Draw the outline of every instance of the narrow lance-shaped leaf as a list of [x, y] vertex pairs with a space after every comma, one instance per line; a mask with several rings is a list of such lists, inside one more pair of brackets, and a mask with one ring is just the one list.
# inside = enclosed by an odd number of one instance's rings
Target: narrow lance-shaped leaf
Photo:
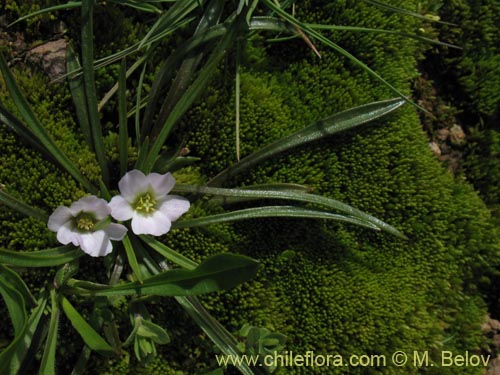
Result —
[[208, 183], [209, 186], [219, 186], [233, 177], [252, 166], [277, 154], [298, 146], [311, 142], [360, 125], [381, 117], [393, 111], [403, 105], [404, 101], [398, 98], [377, 102], [375, 102], [341, 112], [314, 123], [307, 127], [266, 146], [254, 153], [244, 158], [239, 162], [235, 163], [230, 167], [221, 172]]
[[81, 1], [70, 1], [69, 3], [63, 4], [53, 6], [42, 9], [39, 10], [26, 15], [19, 18], [15, 21], [8, 25], [8, 27], [10, 27], [17, 23], [30, 18], [47, 13], [54, 12], [54, 11], [71, 9], [76, 8], [80, 8], [82, 3]]
[[93, 350], [98, 352], [104, 355], [114, 355], [114, 349], [92, 328], [71, 304], [63, 295], [60, 298], [61, 307], [75, 329], [80, 335], [85, 343]]
[[[213, 256], [202, 262], [195, 270], [175, 269], [144, 279], [142, 284], [138, 282], [127, 283], [118, 285], [113, 287], [102, 286], [94, 290], [88, 290], [91, 294], [102, 296], [125, 295], [148, 295], [171, 296], [184, 296], [208, 293], [232, 288], [253, 278], [257, 271], [259, 263], [252, 259], [244, 256], [227, 253]], [[78, 287], [79, 283], [77, 282], [72, 285]]]
[[0, 373], [5, 374], [15, 374], [17, 373], [30, 346], [45, 308], [48, 296], [44, 293], [37, 303], [23, 329], [14, 339], [6, 349], [0, 353]]
[[135, 253], [132, 244], [128, 235], [126, 235], [123, 240], [123, 243], [129, 264], [134, 274], [137, 279], [141, 284], [143, 279], [141, 269], [139, 264]]
[[53, 288], [50, 293], [51, 299], [51, 316], [49, 326], [49, 330], [47, 338], [39, 371], [39, 375], [55, 375], [56, 365], [56, 360], [55, 358], [57, 342], [58, 337], [59, 321], [60, 314], [59, 307], [57, 300], [56, 292]]
[[0, 263], [8, 264], [19, 267], [50, 267], [64, 264], [72, 261], [84, 255], [83, 251], [80, 250], [71, 245], [51, 249], [28, 252], [13, 251], [0, 248]]
[[47, 149], [63, 168], [85, 187], [89, 192], [96, 193], [97, 191], [95, 187], [86, 179], [78, 169], [59, 148], [35, 116], [26, 100], [19, 89], [9, 68], [4, 58], [3, 54], [0, 53], [0, 70], [3, 76], [11, 98], [30, 129], [41, 144]]
[[31, 206], [17, 199], [4, 191], [2, 185], [0, 185], [0, 204], [5, 205], [18, 212], [24, 215], [38, 219], [44, 222], [48, 221], [48, 215], [42, 210]]
[[346, 222], [376, 230], [380, 230], [380, 228], [369, 222], [358, 219], [347, 215], [335, 214], [321, 210], [309, 209], [293, 206], [267, 206], [263, 207], [257, 207], [233, 211], [221, 214], [214, 215], [193, 219], [184, 220], [173, 223], [172, 228], [189, 228], [236, 221], [260, 218], [276, 217], [297, 218], [327, 219]]
[[16, 290], [15, 286], [10, 283], [4, 275], [4, 269], [6, 268], [0, 265], [0, 271], [2, 271], [0, 274], [0, 293], [3, 298], [5, 304], [9, 313], [14, 329], [14, 335], [16, 336], [20, 335], [26, 323], [27, 319], [27, 315], [26, 310], [25, 301], [21, 293]]
[[0, 270], [2, 271], [2, 275], [3, 279], [22, 295], [27, 306], [31, 307], [35, 305], [36, 301], [25, 283], [18, 273], [3, 265], [0, 265]]
[[[84, 81], [81, 75], [74, 74], [68, 76], [68, 83], [75, 108], [78, 121], [83, 134], [88, 145], [91, 150], [94, 150], [94, 147], [88, 114], [87, 102], [85, 94]], [[69, 72], [75, 71], [81, 67], [74, 52], [73, 48], [69, 45], [66, 52], [67, 70]]]
[[120, 175], [124, 175], [127, 171], [128, 159], [128, 128], [127, 119], [126, 96], [126, 64], [125, 59], [123, 59], [120, 67], [119, 80], [118, 103], [119, 101], [119, 147], [120, 169]]
[[186, 269], [191, 270], [195, 269], [199, 264], [195, 262], [179, 253], [160, 242], [149, 236], [141, 235], [140, 238], [150, 247], [156, 251], [170, 261]]
[[216, 196], [229, 197], [252, 199], [276, 199], [297, 201], [315, 204], [337, 211], [344, 213], [349, 217], [355, 218], [362, 222], [370, 223], [378, 228], [401, 238], [406, 239], [404, 235], [396, 229], [388, 224], [360, 210], [334, 199], [312, 194], [306, 194], [300, 191], [271, 189], [263, 190], [241, 189], [228, 189], [189, 185], [181, 184], [177, 184], [172, 191], [182, 193], [208, 194]]
[[83, 22], [81, 30], [82, 63], [85, 94], [87, 105], [88, 116], [95, 154], [102, 173], [102, 180], [108, 184], [109, 176], [107, 161], [105, 154], [102, 130], [99, 115], [97, 109], [97, 101], [95, 85], [93, 40], [94, 33], [93, 30], [93, 12], [94, 0], [83, 0], [82, 3], [81, 13]]

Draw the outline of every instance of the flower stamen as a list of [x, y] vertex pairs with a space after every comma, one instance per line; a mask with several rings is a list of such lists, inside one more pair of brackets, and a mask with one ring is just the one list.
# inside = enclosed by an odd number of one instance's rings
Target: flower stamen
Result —
[[156, 204], [157, 204], [156, 200], [152, 197], [150, 193], [146, 193], [140, 197], [135, 206], [135, 210], [141, 213], [146, 214], [150, 214], [156, 211]]
[[77, 229], [84, 231], [91, 231], [94, 227], [95, 222], [91, 216], [86, 214], [80, 214], [76, 219], [76, 225]]

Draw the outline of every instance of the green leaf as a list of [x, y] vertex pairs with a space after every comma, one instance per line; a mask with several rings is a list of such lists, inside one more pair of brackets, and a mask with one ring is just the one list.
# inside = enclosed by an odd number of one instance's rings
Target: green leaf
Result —
[[213, 178], [207, 185], [212, 186], [219, 186], [238, 174], [256, 164], [297, 146], [303, 145], [337, 133], [363, 124], [381, 117], [393, 111], [403, 105], [404, 101], [399, 98], [375, 102], [347, 110], [341, 112], [316, 122], [288, 136], [282, 138], [266, 146], [254, 153], [244, 158], [223, 171]]
[[195, 269], [199, 264], [195, 262], [179, 253], [160, 242], [149, 236], [141, 235], [140, 238], [143, 241], [150, 247], [164, 257], [170, 261], [186, 269], [191, 270]]
[[258, 207], [245, 209], [193, 219], [183, 220], [172, 224], [172, 228], [189, 228], [229, 222], [259, 218], [276, 217], [302, 218], [323, 219], [327, 219], [351, 223], [372, 229], [380, 230], [380, 228], [369, 222], [358, 219], [351, 216], [342, 215], [314, 209], [309, 209], [293, 206], [267, 206], [265, 207]]
[[130, 240], [129, 235], [126, 235], [123, 240], [123, 243], [129, 264], [135, 276], [139, 282], [140, 283], [142, 283], [143, 279], [140, 265], [139, 265], [134, 249]]
[[170, 338], [168, 334], [165, 329], [149, 320], [145, 319], [141, 319], [140, 327], [137, 330], [137, 335], [150, 339], [157, 344], [167, 344], [170, 342]]
[[9, 282], [3, 274], [5, 267], [0, 265], [0, 269], [2, 273], [0, 273], [0, 292], [6, 305], [14, 328], [14, 332], [15, 336], [20, 335], [25, 325], [27, 320], [27, 316], [25, 304], [25, 301], [21, 293], [17, 291], [13, 285]]
[[5, 282], [12, 286], [15, 290], [21, 294], [26, 304], [31, 307], [36, 304], [35, 298], [33, 296], [25, 283], [18, 273], [5, 266], [0, 264], [0, 269], [2, 272], [2, 277]]
[[147, 3], [148, 2], [139, 2], [128, 0], [110, 0], [110, 2], [126, 6], [146, 12], [151, 13], [160, 14], [162, 13], [161, 9], [157, 8], [157, 7]]
[[[70, 90], [80, 128], [90, 149], [94, 151], [94, 147], [88, 114], [87, 105], [87, 101], [85, 95], [84, 81], [82, 76], [74, 74], [67, 77]], [[71, 45], [69, 45], [66, 51], [67, 71], [71, 72], [81, 68], [77, 58]]]
[[0, 263], [8, 264], [19, 267], [50, 267], [64, 264], [79, 258], [84, 255], [84, 252], [77, 248], [71, 245], [69, 245], [51, 249], [28, 252], [11, 251], [6, 249], [0, 248]]
[[93, 12], [94, 0], [82, 0], [81, 14], [83, 23], [81, 29], [81, 41], [83, 77], [87, 110], [94, 149], [98, 163], [101, 169], [102, 177], [103, 181], [107, 184], [109, 179], [108, 165], [105, 152], [101, 125], [97, 107], [97, 99], [95, 86], [94, 61], [93, 40], [94, 36], [93, 29]]
[[19, 335], [15, 336], [14, 340], [10, 344], [4, 351], [0, 353], [0, 373], [5, 374], [17, 374], [25, 355], [29, 348], [33, 339], [39, 323], [45, 309], [48, 296], [44, 293], [33, 310], [28, 320]]
[[[213, 256], [207, 259], [203, 262], [194, 270], [175, 269], [144, 279], [142, 284], [138, 282], [127, 283], [111, 287], [104, 286], [99, 289], [91, 291], [92, 294], [100, 296], [125, 295], [148, 295], [171, 296], [185, 296], [209, 293], [234, 287], [253, 278], [257, 271], [259, 263], [249, 257], [227, 253]], [[78, 286], [78, 282], [73, 285]]]
[[15, 198], [9, 194], [4, 191], [0, 184], [0, 203], [3, 204], [20, 213], [30, 217], [33, 217], [42, 221], [43, 222], [47, 222], [48, 216], [43, 210], [33, 207]]
[[98, 352], [104, 355], [111, 355], [115, 354], [114, 349], [92, 328], [71, 304], [64, 296], [60, 296], [60, 302], [64, 312], [77, 332], [78, 332], [84, 341], [87, 346], [93, 350]]
[[[172, 191], [181, 193], [207, 194], [216, 196], [242, 198], [247, 199], [276, 199], [298, 201], [320, 205], [330, 209], [345, 213], [349, 217], [355, 218], [361, 222], [368, 223], [380, 229], [388, 232], [400, 238], [407, 239], [403, 234], [393, 227], [386, 223], [374, 217], [348, 205], [333, 199], [317, 195], [294, 191], [266, 190], [236, 189], [230, 189], [214, 188], [199, 186], [181, 184], [177, 184]], [[174, 224], [179, 225], [182, 221]]]
[[123, 59], [120, 67], [119, 80], [118, 103], [119, 101], [119, 147], [120, 169], [120, 175], [123, 176], [127, 172], [128, 160], [128, 134], [127, 113], [126, 90], [126, 64], [125, 59]]
[[9, 92], [11, 98], [33, 134], [40, 143], [45, 147], [64, 169], [68, 172], [88, 190], [89, 192], [96, 193], [97, 189], [86, 179], [78, 169], [67, 157], [60, 149], [42, 126], [32, 111], [26, 100], [21, 93], [8, 67], [3, 55], [0, 52], [0, 70], [4, 78], [6, 86]]
[[173, 127], [181, 117], [189, 108], [193, 102], [197, 99], [214, 76], [214, 73], [217, 68], [219, 63], [235, 40], [237, 33], [238, 24], [236, 22], [222, 39], [215, 48], [204, 67], [200, 72], [197, 78], [192, 85], [188, 88], [184, 94], [179, 100], [166, 120], [164, 124], [162, 124], [160, 133], [154, 142], [142, 168], [145, 173], [150, 172], [155, 163], [160, 152]]
[[50, 293], [51, 297], [51, 315], [48, 334], [40, 367], [39, 372], [40, 375], [55, 375], [56, 362], [55, 358], [58, 335], [60, 313], [59, 308], [56, 297], [56, 293], [53, 288]]
[[302, 32], [315, 39], [318, 40], [347, 58], [354, 64], [361, 68], [387, 87], [394, 93], [415, 107], [422, 111], [427, 112], [426, 110], [414, 102], [403, 93], [387, 81], [381, 76], [360, 60], [338, 45], [315, 30], [303, 23], [299, 21], [292, 15], [286, 12], [280, 7], [270, 0], [263, 0], [266, 5], [281, 16], [295, 27]]
[[15, 21], [8, 25], [8, 27], [10, 27], [15, 24], [22, 21], [27, 19], [33, 17], [43, 14], [55, 11], [62, 10], [77, 8], [78, 8], [82, 5], [81, 1], [71, 1], [67, 3], [45, 8], [31, 13], [27, 15], [23, 16], [19, 18]]

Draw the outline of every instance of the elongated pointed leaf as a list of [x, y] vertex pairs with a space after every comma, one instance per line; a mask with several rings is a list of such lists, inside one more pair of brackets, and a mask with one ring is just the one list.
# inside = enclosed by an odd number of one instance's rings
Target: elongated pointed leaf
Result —
[[149, 236], [143, 235], [139, 237], [149, 246], [170, 261], [186, 269], [190, 270], [194, 270], [199, 264], [197, 263], [179, 253], [160, 242]]
[[59, 323], [59, 319], [60, 315], [59, 306], [57, 302], [55, 290], [51, 290], [51, 316], [49, 326], [49, 330], [39, 371], [39, 375], [55, 375], [56, 360], [55, 358], [58, 335]]
[[27, 216], [33, 217], [42, 221], [45, 222], [48, 220], [48, 215], [42, 210], [31, 206], [15, 198], [9, 194], [4, 191], [0, 185], [0, 204], [5, 205], [18, 212]]
[[34, 306], [36, 303], [35, 299], [25, 283], [18, 273], [3, 265], [0, 265], [0, 271], [1, 269], [3, 279], [22, 295], [26, 305], [30, 307]]
[[46, 148], [65, 170], [69, 173], [78, 181], [90, 192], [95, 193], [96, 189], [82, 174], [79, 170], [67, 157], [60, 149], [42, 126], [32, 111], [28, 103], [21, 93], [4, 58], [3, 54], [0, 53], [0, 70], [3, 76], [11, 98], [30, 129], [40, 143]]
[[232, 288], [253, 278], [257, 271], [259, 263], [252, 259], [245, 256], [226, 253], [213, 256], [204, 261], [194, 270], [175, 269], [151, 277], [143, 280], [143, 283], [135, 282], [118, 285], [114, 287], [104, 287], [99, 290], [93, 290], [93, 294], [101, 296], [126, 295], [148, 295], [171, 296], [187, 296], [208, 293]]
[[302, 218], [321, 219], [327, 219], [351, 223], [372, 229], [380, 230], [380, 228], [369, 222], [357, 219], [351, 216], [329, 213], [329, 212], [292, 206], [268, 206], [264, 207], [260, 207], [244, 209], [221, 214], [207, 216], [195, 219], [183, 220], [172, 224], [172, 228], [189, 228], [236, 221], [260, 218], [277, 217]]
[[136, 256], [134, 249], [130, 240], [129, 236], [127, 234], [123, 240], [123, 242], [125, 250], [130, 267], [131, 267], [134, 274], [137, 279], [141, 284], [143, 279], [141, 269]]
[[28, 320], [19, 335], [15, 336], [14, 340], [10, 344], [5, 350], [0, 353], [0, 374], [17, 374], [20, 367], [33, 339], [44, 310], [45, 308], [48, 297], [45, 292], [41, 299], [37, 302], [37, 306], [33, 310]]
[[127, 172], [128, 156], [128, 129], [127, 118], [126, 85], [126, 66], [125, 59], [123, 59], [121, 64], [119, 78], [119, 89], [118, 93], [119, 111], [119, 148], [120, 170], [120, 174], [123, 175]]
[[109, 179], [108, 163], [105, 153], [102, 130], [99, 116], [97, 108], [97, 99], [95, 86], [94, 59], [94, 54], [93, 39], [94, 35], [93, 28], [93, 12], [94, 0], [83, 0], [82, 5], [81, 12], [83, 23], [81, 30], [82, 64], [83, 74], [83, 78], [88, 115], [95, 155], [101, 170], [103, 182], [107, 183]]
[[[347, 218], [354, 218], [364, 223], [368, 223], [373, 226], [392, 234], [403, 239], [407, 239], [404, 235], [395, 228], [388, 224], [360, 210], [334, 199], [312, 194], [304, 194], [306, 193], [290, 190], [275, 190], [230, 189], [214, 188], [182, 184], [178, 184], [174, 187], [173, 191], [181, 193], [186, 193], [205, 194], [224, 197], [251, 199], [274, 199], [289, 200], [310, 203], [322, 206], [340, 212], [345, 213]], [[180, 225], [181, 221], [174, 225]]]
[[81, 1], [71, 1], [67, 3], [49, 7], [33, 12], [27, 15], [23, 16], [19, 18], [15, 21], [8, 25], [8, 27], [9, 27], [17, 23], [22, 21], [42, 14], [49, 13], [54, 11], [72, 9], [81, 7]]
[[[88, 116], [87, 101], [85, 95], [85, 90], [83, 76], [74, 74], [68, 76], [68, 82], [77, 117], [81, 130], [90, 149], [94, 151], [94, 147], [89, 117]], [[77, 58], [71, 46], [68, 46], [66, 53], [67, 65], [67, 71], [71, 72], [81, 68]]]
[[71, 245], [56, 248], [31, 252], [22, 252], [9, 250], [0, 248], [0, 263], [8, 264], [20, 267], [50, 267], [64, 264], [72, 261], [84, 255], [83, 251], [80, 250]]
[[314, 123], [294, 133], [268, 145], [231, 166], [220, 173], [207, 184], [210, 186], [219, 186], [231, 178], [252, 166], [275, 155], [293, 148], [334, 134], [363, 124], [381, 117], [393, 111], [403, 105], [404, 101], [398, 98], [377, 102], [375, 102], [341, 112]]
[[161, 9], [153, 5], [149, 4], [146, 2], [139, 2], [124, 0], [110, 0], [110, 2], [126, 6], [142, 11], [150, 13], [161, 14]]
[[114, 350], [85, 320], [64, 296], [61, 296], [60, 302], [64, 312], [77, 332], [78, 332], [84, 341], [91, 349], [100, 353], [104, 355], [111, 355], [115, 354]]
[[2, 296], [8, 311], [14, 328], [14, 332], [15, 336], [20, 335], [26, 323], [27, 319], [27, 314], [26, 310], [25, 301], [21, 293], [16, 290], [15, 286], [10, 283], [7, 279], [3, 273], [5, 268], [0, 265], [0, 270], [2, 271], [0, 274], [0, 293]]

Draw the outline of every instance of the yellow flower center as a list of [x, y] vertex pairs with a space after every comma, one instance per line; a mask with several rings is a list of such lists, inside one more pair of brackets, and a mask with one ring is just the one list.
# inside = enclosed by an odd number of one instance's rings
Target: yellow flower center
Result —
[[91, 231], [94, 227], [95, 221], [93, 217], [87, 214], [83, 213], [76, 217], [76, 225], [77, 229], [84, 231]]
[[150, 193], [146, 193], [140, 197], [135, 205], [135, 210], [139, 212], [140, 213], [146, 214], [150, 214], [156, 211], [156, 205], [157, 203]]

